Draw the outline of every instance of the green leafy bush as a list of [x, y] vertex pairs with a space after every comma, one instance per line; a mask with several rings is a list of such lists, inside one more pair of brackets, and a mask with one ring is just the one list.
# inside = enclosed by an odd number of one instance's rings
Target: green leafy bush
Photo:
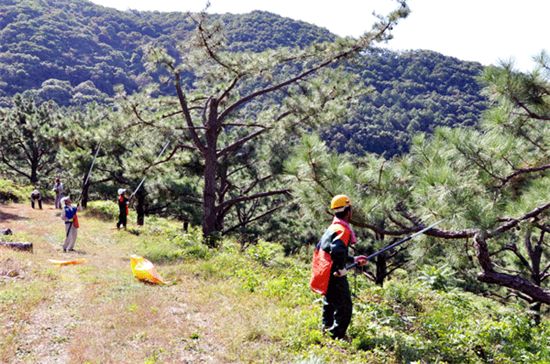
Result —
[[86, 213], [92, 216], [105, 220], [116, 220], [118, 217], [118, 212], [119, 212], [117, 203], [110, 201], [92, 201], [87, 204]]
[[284, 250], [282, 245], [268, 242], [261, 240], [257, 244], [250, 246], [246, 251], [247, 256], [265, 266], [275, 263], [276, 260], [284, 255]]
[[376, 287], [367, 288], [359, 298], [354, 307], [354, 320], [349, 332], [353, 339], [352, 344], [355, 349], [372, 352], [380, 350], [402, 362], [415, 362], [476, 363], [480, 362], [521, 363], [547, 362], [550, 358], [548, 349], [549, 326], [548, 321], [539, 327], [533, 327], [531, 319], [526, 312], [504, 307], [493, 301], [457, 291], [447, 292], [432, 289], [429, 285], [391, 280], [384, 288]]
[[456, 284], [455, 273], [448, 265], [445, 264], [439, 267], [431, 266], [425, 266], [420, 270], [420, 274], [419, 279], [425, 284], [429, 287], [435, 290], [447, 291], [448, 289]]
[[5, 179], [0, 179], [0, 203], [15, 202], [20, 202], [24, 201], [28, 199], [33, 189], [31, 186], [23, 187], [17, 185], [13, 182]]

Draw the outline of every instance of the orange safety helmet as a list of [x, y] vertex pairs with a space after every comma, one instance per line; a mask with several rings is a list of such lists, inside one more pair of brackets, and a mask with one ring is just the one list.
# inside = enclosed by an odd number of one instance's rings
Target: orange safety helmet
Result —
[[344, 195], [337, 195], [332, 198], [330, 208], [336, 213], [344, 211], [347, 206], [351, 206], [351, 202], [348, 196]]

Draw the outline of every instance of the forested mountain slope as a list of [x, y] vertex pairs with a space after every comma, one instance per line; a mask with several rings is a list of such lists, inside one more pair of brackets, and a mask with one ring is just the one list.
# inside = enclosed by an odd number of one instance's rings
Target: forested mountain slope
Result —
[[[188, 14], [128, 11], [124, 12], [96, 5], [86, 0], [0, 0], [0, 106], [9, 105], [12, 95], [36, 88], [41, 99], [52, 99], [62, 105], [79, 105], [92, 101], [104, 102], [114, 95], [113, 87], [121, 83], [128, 93], [138, 91], [152, 80], [145, 72], [143, 64], [143, 46], [151, 42], [160, 43], [169, 49], [177, 46], [178, 40], [187, 36], [194, 26]], [[432, 52], [416, 51], [397, 53], [385, 50], [378, 50], [365, 55], [358, 61], [350, 65], [351, 71], [360, 74], [367, 85], [372, 86], [374, 91], [362, 100], [360, 110], [349, 120], [338, 120], [339, 125], [326, 133], [326, 138], [336, 150], [358, 153], [369, 151], [390, 155], [407, 150], [410, 131], [430, 131], [437, 125], [474, 124], [485, 105], [475, 78], [483, 70], [480, 64], [462, 61]], [[322, 41], [331, 41], [337, 38], [325, 29], [265, 12], [256, 11], [241, 15], [211, 15], [224, 23], [228, 42], [235, 51], [261, 51], [269, 48], [303, 46]]]
[[421, 50], [398, 53], [386, 50], [379, 49], [371, 52], [351, 67], [354, 72], [360, 74], [367, 85], [371, 86], [373, 90], [363, 99], [355, 116], [350, 120], [326, 133], [325, 137], [331, 146], [339, 152], [346, 151], [361, 154], [366, 151], [390, 156], [408, 151], [411, 136], [416, 132], [423, 131], [430, 133], [438, 126], [475, 126], [481, 113], [486, 107], [486, 102], [481, 95], [481, 86], [476, 80], [482, 70], [482, 66], [477, 63], [463, 61], [434, 52]]

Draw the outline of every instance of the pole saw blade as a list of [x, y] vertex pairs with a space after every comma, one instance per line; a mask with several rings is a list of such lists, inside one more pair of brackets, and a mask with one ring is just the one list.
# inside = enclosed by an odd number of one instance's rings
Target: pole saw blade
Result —
[[[430, 230], [437, 225], [443, 221], [443, 219], [442, 219], [413, 234], [398, 241], [389, 245], [378, 251], [368, 256], [367, 255], [367, 260], [370, 260], [379, 255], [400, 245], [408, 241], [413, 239], [418, 236], [421, 235]], [[358, 263], [353, 263], [347, 266], [346, 265], [346, 269], [350, 269], [358, 265], [356, 264]]]

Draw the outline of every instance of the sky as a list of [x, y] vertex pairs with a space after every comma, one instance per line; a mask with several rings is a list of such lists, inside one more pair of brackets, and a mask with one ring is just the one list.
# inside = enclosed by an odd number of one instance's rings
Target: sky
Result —
[[[383, 46], [394, 50], [427, 49], [468, 61], [476, 61], [486, 65], [512, 60], [517, 68], [524, 71], [532, 70], [535, 64], [531, 59], [545, 49], [550, 54], [550, 0], [409, 0], [408, 4], [412, 11], [408, 18], [404, 19], [393, 31], [394, 38]], [[321, 26], [338, 35], [357, 37], [370, 28], [375, 19], [372, 15], [373, 10], [383, 15], [395, 7], [396, 2], [388, 0], [211, 0], [210, 13], [245, 13], [255, 10], [263, 10]], [[135, 9], [142, 10], [197, 12], [204, 8], [207, 0], [91, 0], [95, 3], [121, 10]]]

